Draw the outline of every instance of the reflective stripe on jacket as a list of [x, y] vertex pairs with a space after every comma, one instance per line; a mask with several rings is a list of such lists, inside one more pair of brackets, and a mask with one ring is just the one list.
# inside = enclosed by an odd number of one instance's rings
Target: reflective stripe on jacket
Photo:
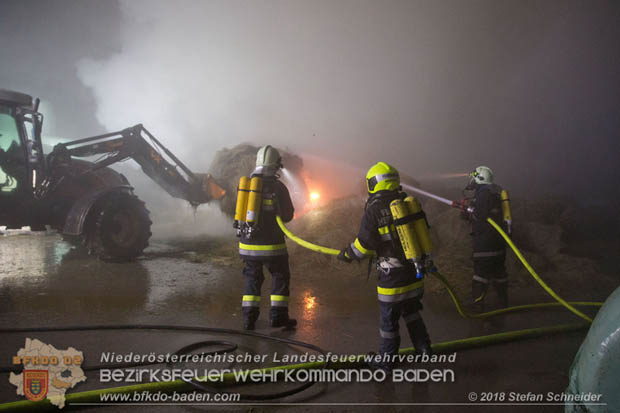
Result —
[[239, 245], [239, 253], [244, 256], [257, 257], [265, 257], [283, 255], [287, 254], [286, 244], [284, 243], [279, 244], [263, 245], [255, 245], [247, 244], [240, 242]]
[[385, 288], [378, 286], [377, 288], [379, 301], [386, 302], [398, 302], [421, 295], [423, 292], [424, 280], [420, 280], [415, 282], [401, 287], [391, 288]]

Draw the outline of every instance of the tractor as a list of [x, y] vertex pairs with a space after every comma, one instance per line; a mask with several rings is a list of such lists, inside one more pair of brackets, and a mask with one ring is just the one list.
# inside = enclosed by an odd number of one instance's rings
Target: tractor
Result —
[[12, 229], [28, 225], [35, 231], [48, 226], [62, 234], [65, 238], [86, 248], [88, 252], [104, 260], [115, 261], [128, 261], [140, 256], [148, 245], [151, 223], [149, 212], [144, 203], [133, 193], [133, 188], [124, 175], [108, 167], [114, 163], [132, 159], [138, 163], [144, 172], [172, 196], [186, 200], [194, 207], [224, 197], [227, 192], [208, 174], [193, 173], [144, 127], [140, 124], [119, 131], [58, 144], [48, 154], [44, 153], [42, 135], [43, 115], [38, 112], [39, 99], [23, 93], [0, 89], [0, 224]]

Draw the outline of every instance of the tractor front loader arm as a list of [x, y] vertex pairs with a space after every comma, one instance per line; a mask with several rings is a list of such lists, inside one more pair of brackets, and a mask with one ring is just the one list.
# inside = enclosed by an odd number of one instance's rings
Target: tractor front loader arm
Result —
[[159, 141], [140, 123], [123, 130], [73, 141], [56, 145], [50, 156], [51, 163], [55, 158], [66, 157], [86, 157], [102, 155], [100, 159], [94, 162], [92, 167], [88, 172], [96, 170], [130, 158], [137, 162], [145, 173], [173, 197], [186, 200], [194, 206], [222, 198], [225, 194], [225, 190], [215, 182], [209, 174], [195, 174]]

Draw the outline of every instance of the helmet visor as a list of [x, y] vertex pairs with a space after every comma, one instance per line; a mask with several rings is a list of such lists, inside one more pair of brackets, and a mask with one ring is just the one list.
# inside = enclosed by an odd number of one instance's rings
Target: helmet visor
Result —
[[376, 175], [367, 180], [367, 183], [369, 192], [374, 192], [377, 187], [378, 184], [384, 181], [391, 180], [399, 181], [399, 175], [397, 174], [391, 173], [387, 173], [389, 174], [384, 174]]

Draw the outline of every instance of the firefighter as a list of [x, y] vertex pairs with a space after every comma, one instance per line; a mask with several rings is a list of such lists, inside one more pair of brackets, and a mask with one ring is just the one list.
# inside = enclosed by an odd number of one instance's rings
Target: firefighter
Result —
[[268, 144], [258, 150], [255, 169], [250, 177], [262, 177], [262, 201], [258, 225], [252, 233], [242, 233], [239, 245], [239, 253], [245, 264], [243, 271], [245, 279], [245, 287], [242, 299], [242, 308], [245, 330], [254, 330], [259, 314], [259, 306], [261, 298], [261, 287], [264, 280], [263, 266], [267, 267], [272, 276], [271, 293], [270, 323], [271, 327], [282, 327], [291, 328], [296, 326], [296, 320], [289, 317], [288, 311], [290, 274], [288, 256], [284, 236], [276, 221], [276, 213], [280, 216], [285, 223], [293, 219], [294, 211], [290, 195], [286, 187], [279, 179], [278, 170], [282, 167], [281, 158], [279, 152]]
[[465, 215], [472, 224], [473, 252], [472, 256], [473, 264], [472, 295], [472, 303], [482, 309], [483, 301], [487, 292], [489, 284], [493, 284], [502, 306], [508, 306], [508, 279], [505, 269], [506, 245], [500, 234], [486, 221], [489, 217], [498, 223], [502, 223], [502, 188], [493, 183], [494, 176], [492, 170], [485, 166], [480, 166], [470, 173], [470, 181], [465, 190], [473, 190], [474, 194], [470, 204], [473, 208], [473, 212]]
[[[380, 313], [380, 355], [396, 355], [400, 346], [399, 319], [404, 318], [408, 332], [416, 351], [422, 354], [431, 354], [430, 339], [424, 322], [421, 316], [423, 289], [424, 282], [413, 263], [405, 259], [404, 252], [394, 227], [394, 220], [390, 206], [391, 202], [397, 199], [404, 200], [407, 195], [401, 189], [398, 170], [384, 162], [379, 162], [370, 168], [366, 176], [367, 189], [369, 194], [357, 239], [346, 248], [340, 251], [338, 259], [349, 263], [353, 260], [360, 261], [365, 258], [369, 258], [375, 253], [377, 257], [378, 281], [378, 297]], [[392, 363], [372, 363], [371, 367], [379, 368], [390, 371]]]

